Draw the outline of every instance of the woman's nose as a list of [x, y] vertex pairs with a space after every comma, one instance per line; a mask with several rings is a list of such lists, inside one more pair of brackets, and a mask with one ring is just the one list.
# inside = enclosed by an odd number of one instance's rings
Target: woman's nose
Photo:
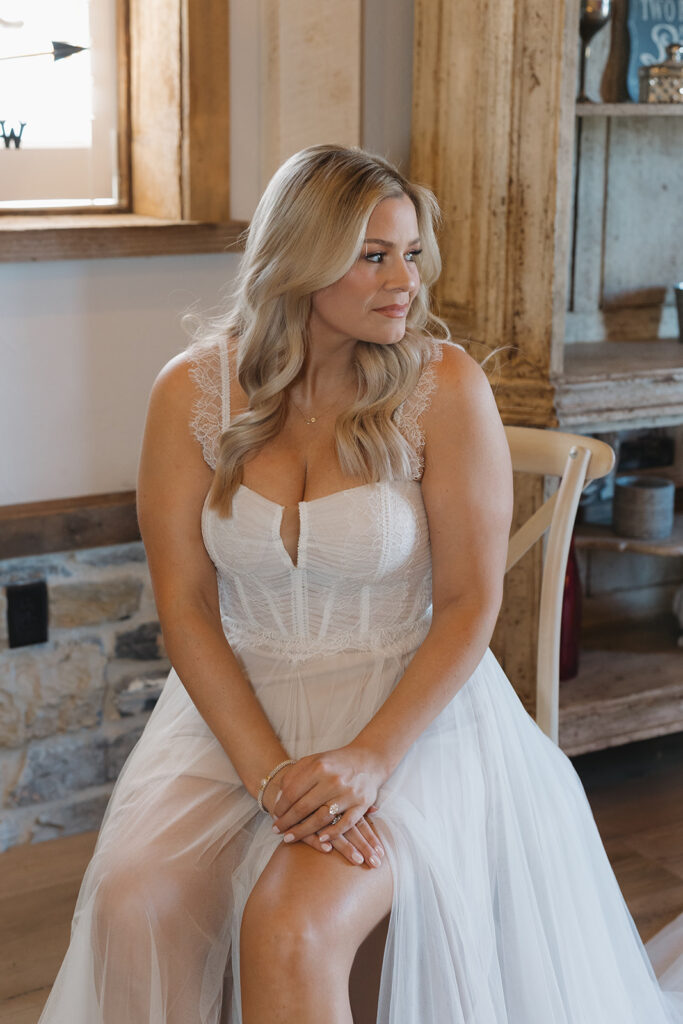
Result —
[[410, 291], [414, 285], [416, 273], [414, 266], [402, 259], [394, 264], [390, 269], [387, 280], [386, 287], [390, 289], [406, 291]]

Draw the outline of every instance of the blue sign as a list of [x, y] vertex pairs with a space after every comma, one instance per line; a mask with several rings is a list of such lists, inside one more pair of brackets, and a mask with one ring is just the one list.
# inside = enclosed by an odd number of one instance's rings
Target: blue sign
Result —
[[629, 0], [628, 23], [630, 42], [630, 55], [627, 78], [627, 87], [630, 99], [637, 102], [639, 98], [639, 87], [638, 68], [642, 65], [660, 64], [667, 59], [666, 46], [672, 43], [683, 42], [683, 0]]

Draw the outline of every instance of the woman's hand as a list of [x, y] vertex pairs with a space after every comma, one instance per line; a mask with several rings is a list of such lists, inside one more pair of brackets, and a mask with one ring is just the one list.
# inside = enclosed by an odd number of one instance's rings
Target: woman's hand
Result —
[[[335, 849], [350, 862], [359, 865], [365, 863], [378, 868], [384, 855], [382, 843], [369, 821], [364, 815], [358, 822], [343, 835], [330, 839], [328, 829], [322, 833], [324, 838], [316, 834], [307, 835], [300, 840], [319, 852], [328, 853]], [[287, 771], [291, 770], [291, 765], [278, 773], [279, 783], [274, 779], [266, 788], [263, 799], [264, 808], [275, 818], [274, 803], [281, 800], [281, 779]], [[367, 814], [375, 812], [379, 808], [374, 804], [367, 809]]]
[[[295, 842], [317, 834], [323, 843], [335, 843], [342, 837], [356, 847], [370, 863], [381, 843], [367, 821], [361, 822], [369, 808], [375, 806], [379, 788], [386, 779], [378, 758], [370, 752], [344, 747], [338, 749], [304, 757], [281, 773], [279, 792], [274, 795], [269, 809], [275, 817], [275, 830], [284, 834], [284, 842]], [[350, 861], [354, 858], [342, 842], [342, 848]], [[337, 824], [330, 823], [337, 814], [342, 814]]]
[[[321, 836], [303, 838], [302, 842], [307, 843], [314, 838], [320, 842], [325, 853], [334, 848], [353, 864], [361, 864], [366, 863], [373, 867], [380, 867], [384, 853], [384, 848], [373, 826], [364, 815], [358, 823], [344, 834], [328, 840], [323, 841]], [[375, 805], [368, 809], [368, 814], [377, 809]], [[328, 829], [323, 835], [327, 834]]]

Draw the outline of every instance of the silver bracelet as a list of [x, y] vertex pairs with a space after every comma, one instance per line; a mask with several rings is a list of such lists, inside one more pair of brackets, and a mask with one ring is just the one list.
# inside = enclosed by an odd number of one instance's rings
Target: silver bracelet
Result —
[[263, 798], [266, 788], [270, 781], [275, 777], [277, 773], [285, 767], [296, 763], [296, 759], [287, 759], [278, 764], [268, 775], [261, 780], [260, 787], [257, 796], [257, 802], [260, 810], [264, 811]]

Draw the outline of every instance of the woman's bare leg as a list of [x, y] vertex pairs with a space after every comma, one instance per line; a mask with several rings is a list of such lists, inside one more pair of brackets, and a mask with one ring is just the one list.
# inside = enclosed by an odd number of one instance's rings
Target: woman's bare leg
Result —
[[392, 875], [385, 859], [380, 868], [352, 865], [337, 852], [323, 854], [299, 843], [278, 848], [251, 893], [242, 920], [240, 955], [241, 992], [243, 1024], [318, 1024], [323, 1017], [327, 1024], [352, 1024], [348, 985], [350, 972], [357, 949], [373, 928], [385, 917], [391, 906], [393, 889]]
[[144, 811], [123, 809], [119, 821], [112, 821], [92, 865], [95, 982], [101, 1020], [106, 1024], [182, 1024], [219, 1019], [224, 973], [229, 946], [232, 905], [231, 876], [249, 844], [249, 835], [241, 830], [230, 842], [222, 843], [220, 823], [229, 820], [234, 804], [240, 800], [241, 790], [231, 793], [228, 787], [206, 780], [180, 777], [169, 784], [162, 800]]

